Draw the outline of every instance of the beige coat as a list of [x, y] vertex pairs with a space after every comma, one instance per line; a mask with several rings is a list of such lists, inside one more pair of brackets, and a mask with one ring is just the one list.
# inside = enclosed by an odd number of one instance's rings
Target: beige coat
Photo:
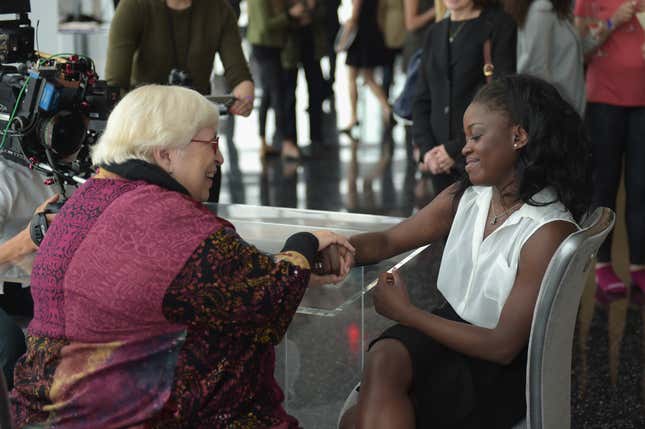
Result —
[[385, 44], [388, 48], [394, 49], [398, 49], [402, 48], [405, 40], [406, 33], [404, 15], [403, 0], [379, 0], [378, 22], [384, 36]]

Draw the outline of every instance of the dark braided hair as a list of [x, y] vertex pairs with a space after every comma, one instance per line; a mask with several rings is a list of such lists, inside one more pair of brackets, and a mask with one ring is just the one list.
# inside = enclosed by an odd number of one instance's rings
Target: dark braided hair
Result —
[[[579, 223], [590, 207], [592, 189], [589, 138], [580, 115], [560, 95], [552, 85], [541, 79], [526, 75], [512, 75], [499, 78], [481, 88], [475, 96], [472, 102], [482, 104], [495, 111], [503, 112], [513, 124], [521, 126], [528, 133], [528, 143], [520, 149], [516, 170], [519, 187], [519, 199], [529, 205], [540, 206], [552, 203], [538, 203], [531, 198], [544, 187], [554, 187], [558, 198]], [[471, 184], [466, 174], [456, 192], [456, 201]]]

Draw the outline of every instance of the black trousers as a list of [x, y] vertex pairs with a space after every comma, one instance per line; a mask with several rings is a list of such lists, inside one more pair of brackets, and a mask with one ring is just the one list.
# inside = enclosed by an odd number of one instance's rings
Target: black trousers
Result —
[[[645, 264], [645, 117], [645, 106], [633, 107], [625, 107], [599, 103], [590, 103], [587, 107], [586, 118], [592, 145], [593, 173], [593, 207], [604, 206], [615, 210], [617, 193], [623, 168], [626, 196], [626, 221], [630, 260], [631, 264]], [[610, 234], [600, 248], [598, 255], [598, 262], [609, 262], [611, 258], [611, 247], [612, 235]]]
[[325, 28], [327, 32], [327, 40], [329, 49], [328, 54], [330, 66], [329, 77], [328, 81], [330, 86], [331, 86], [335, 83], [336, 62], [337, 55], [336, 54], [334, 45], [336, 36], [340, 28], [340, 24], [338, 16], [338, 9], [340, 4], [340, 0], [331, 0], [326, 5]]
[[[297, 36], [300, 41], [300, 58], [302, 66], [305, 72], [309, 96], [309, 118], [310, 138], [313, 143], [321, 142], [322, 138], [322, 93], [323, 77], [320, 62], [315, 56], [315, 45], [313, 32], [311, 26], [307, 26], [297, 30]], [[285, 119], [286, 123], [285, 130], [285, 137], [296, 141], [297, 136], [296, 125], [296, 88], [297, 84], [298, 68], [285, 71], [286, 83], [286, 96], [285, 105], [286, 110]]]
[[266, 137], [266, 120], [268, 109], [272, 107], [275, 117], [275, 127], [278, 135], [284, 136], [285, 120], [285, 80], [284, 73], [281, 62], [281, 49], [272, 47], [253, 45], [253, 56], [258, 65], [260, 85], [263, 92], [259, 113], [259, 133], [261, 137]]

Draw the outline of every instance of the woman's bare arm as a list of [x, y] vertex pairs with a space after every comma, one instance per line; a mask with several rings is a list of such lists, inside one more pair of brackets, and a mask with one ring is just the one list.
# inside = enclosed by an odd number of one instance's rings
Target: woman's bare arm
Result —
[[456, 184], [444, 190], [430, 203], [414, 215], [397, 225], [387, 230], [381, 232], [367, 233], [356, 235], [350, 238], [350, 243], [356, 248], [355, 261], [359, 265], [374, 263], [401, 253], [443, 238], [448, 235], [454, 216], [454, 208], [453, 204]]
[[418, 0], [404, 0], [404, 14], [406, 30], [411, 32], [423, 27], [435, 19], [435, 11], [433, 7], [420, 14], [418, 12]]

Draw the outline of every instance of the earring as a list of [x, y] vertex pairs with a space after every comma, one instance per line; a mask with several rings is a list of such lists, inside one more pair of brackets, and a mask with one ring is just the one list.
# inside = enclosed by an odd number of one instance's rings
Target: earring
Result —
[[516, 143], [514, 143], [513, 146], [513, 148], [517, 149], [518, 148], [518, 144]]

